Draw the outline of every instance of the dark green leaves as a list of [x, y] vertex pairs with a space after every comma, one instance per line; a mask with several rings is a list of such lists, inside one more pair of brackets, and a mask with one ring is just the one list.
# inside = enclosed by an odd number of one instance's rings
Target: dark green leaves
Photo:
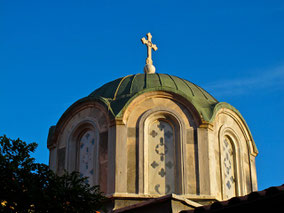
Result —
[[14, 140], [7, 138], [5, 135], [0, 137], [0, 212], [95, 212], [102, 207], [102, 203], [106, 200], [100, 191], [98, 186], [90, 187], [86, 182], [86, 178], [81, 178], [78, 172], [66, 173], [60, 177], [50, 170], [47, 165], [35, 163], [34, 159], [30, 157], [30, 153], [35, 151], [37, 144], [33, 143], [28, 144], [20, 140], [21, 139]]

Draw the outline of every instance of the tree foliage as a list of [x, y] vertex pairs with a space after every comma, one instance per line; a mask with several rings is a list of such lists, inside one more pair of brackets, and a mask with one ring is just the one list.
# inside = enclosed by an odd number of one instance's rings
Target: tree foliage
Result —
[[102, 204], [106, 199], [100, 191], [98, 186], [94, 186], [92, 187], [87, 183], [86, 178], [80, 176], [78, 172], [66, 173], [61, 176], [57, 176], [54, 172], [50, 170], [48, 166], [44, 164], [35, 163], [35, 159], [29, 155], [36, 150], [38, 144], [34, 143], [28, 144], [20, 139], [14, 140], [7, 138], [5, 135], [0, 137], [0, 211], [3, 212], [95, 212], [97, 210], [102, 208]]

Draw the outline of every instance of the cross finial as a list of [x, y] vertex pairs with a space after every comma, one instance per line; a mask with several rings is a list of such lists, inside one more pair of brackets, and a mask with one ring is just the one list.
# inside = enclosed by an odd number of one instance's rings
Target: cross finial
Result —
[[146, 45], [147, 47], [147, 55], [146, 64], [144, 68], [144, 72], [147, 73], [155, 73], [155, 67], [153, 66], [152, 55], [152, 48], [155, 52], [158, 49], [156, 45], [152, 43], [152, 37], [151, 33], [147, 33], [147, 37], [148, 39], [147, 41], [144, 37], [141, 39], [142, 43]]

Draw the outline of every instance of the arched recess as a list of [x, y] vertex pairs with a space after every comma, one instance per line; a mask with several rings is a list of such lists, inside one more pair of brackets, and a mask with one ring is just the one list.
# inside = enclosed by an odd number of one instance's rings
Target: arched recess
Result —
[[81, 175], [89, 178], [89, 185], [98, 185], [100, 180], [99, 175], [99, 159], [100, 149], [99, 151], [100, 143], [100, 136], [98, 126], [95, 122], [90, 120], [86, 120], [81, 122], [75, 127], [73, 132], [70, 135], [67, 145], [67, 170], [71, 172], [72, 171], [78, 171]]
[[[177, 107], [183, 108], [184, 113], [188, 112], [188, 118], [187, 118], [189, 122], [192, 127], [196, 127], [200, 125], [202, 123], [202, 119], [200, 114], [193, 104], [189, 101], [180, 95], [178, 94], [165, 91], [153, 91], [145, 93], [139, 94], [138, 94], [130, 99], [124, 107], [121, 112], [121, 117], [124, 123], [128, 123], [129, 117], [132, 113], [134, 111], [142, 105], [140, 104], [142, 104], [148, 100], [159, 99], [171, 100], [172, 101], [176, 104], [180, 106]], [[164, 106], [161, 103], [160, 106]]]
[[143, 114], [139, 120], [139, 142], [138, 140], [139, 169], [138, 173], [139, 179], [139, 193], [160, 195], [173, 193], [178, 194], [184, 193], [186, 184], [185, 171], [184, 172], [185, 152], [185, 125], [183, 120], [175, 111], [161, 107], [158, 107], [147, 111]]
[[222, 115], [224, 115], [228, 116], [234, 120], [242, 132], [242, 134], [245, 138], [245, 142], [246, 141], [249, 153], [255, 157], [256, 155], [257, 157], [258, 152], [257, 148], [251, 133], [248, 126], [246, 122], [242, 116], [239, 111], [232, 106], [227, 103], [223, 102], [219, 102], [214, 108], [214, 111], [211, 119], [210, 122], [215, 122], [216, 119]]
[[257, 156], [258, 152], [256, 145], [250, 132], [244, 120], [241, 116], [240, 113], [228, 108], [220, 108], [215, 114], [214, 126], [216, 127], [216, 131], [219, 135], [219, 141], [221, 141], [220, 137], [226, 133], [231, 137], [234, 144], [236, 148], [237, 167], [238, 177], [237, 181], [238, 185], [238, 195], [244, 195], [257, 190], [257, 180], [255, 162], [255, 157]]
[[55, 161], [56, 172], [58, 175], [62, 175], [65, 169], [70, 172], [78, 170], [77, 164], [78, 150], [77, 143], [87, 131], [92, 130], [94, 131], [98, 138], [98, 147], [97, 152], [99, 152], [99, 156], [97, 156], [98, 162], [95, 163], [99, 180], [95, 182], [100, 185], [101, 191], [107, 193], [108, 163], [108, 133], [110, 122], [110, 117], [106, 107], [95, 100], [83, 99], [78, 101], [68, 108], [64, 114], [61, 117], [56, 126], [51, 138], [50, 144], [56, 147], [56, 156]]
[[242, 195], [242, 179], [243, 179], [241, 170], [242, 166], [240, 144], [240, 140], [234, 130], [228, 127], [222, 126], [219, 132], [219, 143], [220, 157], [219, 155], [220, 163], [220, 170], [222, 199], [228, 199], [233, 197]]

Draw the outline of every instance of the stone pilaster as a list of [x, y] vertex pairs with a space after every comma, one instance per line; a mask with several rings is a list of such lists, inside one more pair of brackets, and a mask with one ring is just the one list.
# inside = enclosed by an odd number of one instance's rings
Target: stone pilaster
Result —
[[210, 176], [209, 159], [209, 146], [208, 142], [209, 138], [209, 130], [206, 126], [200, 125], [200, 126], [197, 130], [197, 136], [198, 144], [197, 142], [198, 156], [198, 180], [197, 180], [199, 187], [199, 191], [200, 195], [210, 195]]
[[127, 129], [125, 125], [120, 121], [115, 121], [113, 125], [109, 128], [108, 141], [108, 156], [109, 160], [108, 175], [108, 194], [119, 193], [126, 193], [127, 191], [127, 135]]

